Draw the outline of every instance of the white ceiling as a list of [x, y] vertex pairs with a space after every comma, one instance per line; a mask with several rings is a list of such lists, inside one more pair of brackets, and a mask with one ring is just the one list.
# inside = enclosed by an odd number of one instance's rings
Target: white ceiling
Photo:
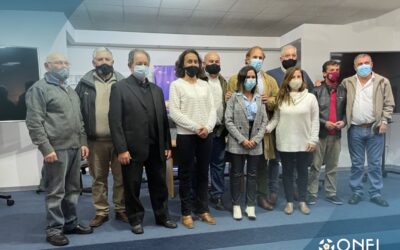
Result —
[[400, 0], [385, 0], [381, 1], [371, 0], [84, 0], [68, 18], [75, 29], [159, 33], [219, 35], [254, 36], [280, 36], [304, 23], [327, 24], [345, 24], [377, 17], [400, 7]]

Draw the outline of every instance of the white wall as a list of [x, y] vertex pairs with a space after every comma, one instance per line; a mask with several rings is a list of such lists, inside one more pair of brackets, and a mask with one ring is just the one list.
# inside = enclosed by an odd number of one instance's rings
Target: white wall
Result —
[[[246, 49], [255, 45], [259, 45], [267, 49], [267, 59], [264, 65], [264, 69], [269, 69], [275, 67], [279, 64], [279, 52], [274, 51], [282, 46], [298, 39], [302, 40], [302, 66], [310, 75], [313, 80], [321, 77], [320, 68], [323, 62], [327, 60], [333, 51], [400, 51], [400, 9], [375, 19], [343, 26], [335, 25], [314, 25], [306, 24], [299, 27], [279, 38], [263, 37], [232, 37], [155, 34], [116, 32], [84, 31], [74, 30], [62, 13], [42, 12], [0, 11], [0, 29], [2, 33], [0, 40], [0, 46], [16, 46], [37, 47], [39, 54], [40, 75], [44, 73], [43, 64], [47, 54], [51, 51], [61, 51], [68, 55], [72, 64], [71, 75], [82, 75], [92, 68], [91, 61], [91, 54], [94, 47], [101, 46], [110, 47], [114, 53], [116, 64], [116, 69], [126, 75], [130, 74], [126, 65], [129, 50], [134, 47], [147, 49], [151, 56], [153, 65], [170, 65], [174, 63], [180, 53], [184, 48], [191, 47], [198, 49], [201, 54], [210, 49], [216, 50], [221, 53], [223, 75], [229, 76], [237, 72], [242, 65]], [[33, 186], [38, 184], [40, 175], [41, 157], [30, 141], [24, 122], [16, 122], [6, 123], [2, 122], [0, 126], [0, 188], [12, 188]], [[400, 133], [399, 122], [391, 124], [391, 129], [388, 134], [388, 164], [400, 162], [400, 147], [394, 143], [399, 142]], [[347, 147], [347, 142], [344, 135], [342, 154], [340, 160], [340, 166], [350, 166]], [[394, 120], [399, 121], [400, 119], [397, 115]], [[67, 38], [70, 43], [67, 47]]]
[[[0, 46], [12, 46], [33, 47], [38, 48], [38, 52], [40, 71], [41, 76], [44, 72], [43, 64], [49, 51], [59, 51], [65, 53], [67, 52], [65, 26], [67, 21], [63, 13], [41, 12], [17, 11], [0, 11], [0, 29], [2, 33], [0, 40]], [[25, 122], [0, 122], [0, 188], [25, 188], [38, 185], [40, 176], [41, 163], [42, 159], [35, 146], [33, 146], [29, 137]]]

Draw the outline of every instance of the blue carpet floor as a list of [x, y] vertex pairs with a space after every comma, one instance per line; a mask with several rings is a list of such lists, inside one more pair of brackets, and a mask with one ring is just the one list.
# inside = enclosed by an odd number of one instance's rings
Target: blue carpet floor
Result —
[[[179, 223], [177, 229], [171, 230], [155, 225], [146, 186], [142, 189], [143, 203], [147, 209], [144, 222], [145, 233], [141, 235], [135, 235], [130, 232], [128, 224], [113, 220], [113, 209], [110, 214], [111, 219], [90, 235], [69, 235], [70, 245], [63, 248], [72, 249], [234, 249], [282, 249], [287, 250], [296, 249], [319, 249], [321, 240], [328, 239], [332, 240], [333, 244], [342, 239], [359, 241], [369, 239], [379, 240], [380, 250], [395, 250], [400, 249], [400, 201], [398, 189], [400, 182], [400, 175], [389, 174], [385, 181], [383, 193], [391, 206], [387, 208], [382, 208], [368, 201], [366, 196], [359, 205], [353, 206], [346, 203], [341, 206], [334, 205], [324, 200], [324, 194], [320, 191], [320, 197], [316, 205], [311, 206], [311, 214], [307, 216], [302, 214], [296, 209], [293, 215], [287, 215], [282, 212], [285, 202], [281, 193], [278, 207], [273, 211], [267, 211], [256, 208], [257, 221], [250, 221], [244, 217], [242, 221], [236, 221], [232, 219], [230, 211], [229, 192], [225, 196], [226, 211], [218, 211], [211, 208], [211, 212], [217, 218], [217, 225], [211, 226], [199, 221], [195, 221], [195, 229], [189, 230], [185, 228]], [[46, 243], [44, 231], [45, 227], [44, 196], [33, 191], [11, 193], [16, 202], [14, 206], [8, 207], [0, 200], [0, 249], [48, 249], [55, 248]], [[80, 199], [79, 206], [79, 215], [82, 222], [87, 223], [94, 215], [90, 194], [83, 194]], [[348, 171], [341, 171], [338, 175], [338, 194], [345, 200], [349, 199], [350, 193], [348, 186]], [[171, 214], [174, 220], [180, 220], [179, 198], [174, 198], [169, 201]], [[84, 176], [84, 183], [87, 187], [91, 181], [89, 176]]]

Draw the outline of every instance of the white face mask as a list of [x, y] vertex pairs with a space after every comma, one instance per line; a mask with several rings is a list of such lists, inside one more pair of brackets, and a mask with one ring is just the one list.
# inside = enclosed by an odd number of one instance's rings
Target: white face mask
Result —
[[300, 89], [300, 86], [301, 88], [303, 81], [302, 83], [302, 79], [292, 79], [291, 81], [290, 79], [289, 85], [292, 90], [296, 90]]
[[132, 74], [137, 78], [140, 80], [143, 80], [148, 76], [149, 72], [149, 67], [145, 65], [135, 65], [132, 71]]

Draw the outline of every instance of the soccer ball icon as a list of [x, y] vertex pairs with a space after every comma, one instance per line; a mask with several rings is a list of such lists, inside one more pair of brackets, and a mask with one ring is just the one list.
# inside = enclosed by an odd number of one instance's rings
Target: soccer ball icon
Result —
[[333, 250], [335, 249], [335, 245], [334, 245], [332, 240], [328, 239], [322, 239], [319, 243], [319, 248], [317, 249], [322, 250]]

